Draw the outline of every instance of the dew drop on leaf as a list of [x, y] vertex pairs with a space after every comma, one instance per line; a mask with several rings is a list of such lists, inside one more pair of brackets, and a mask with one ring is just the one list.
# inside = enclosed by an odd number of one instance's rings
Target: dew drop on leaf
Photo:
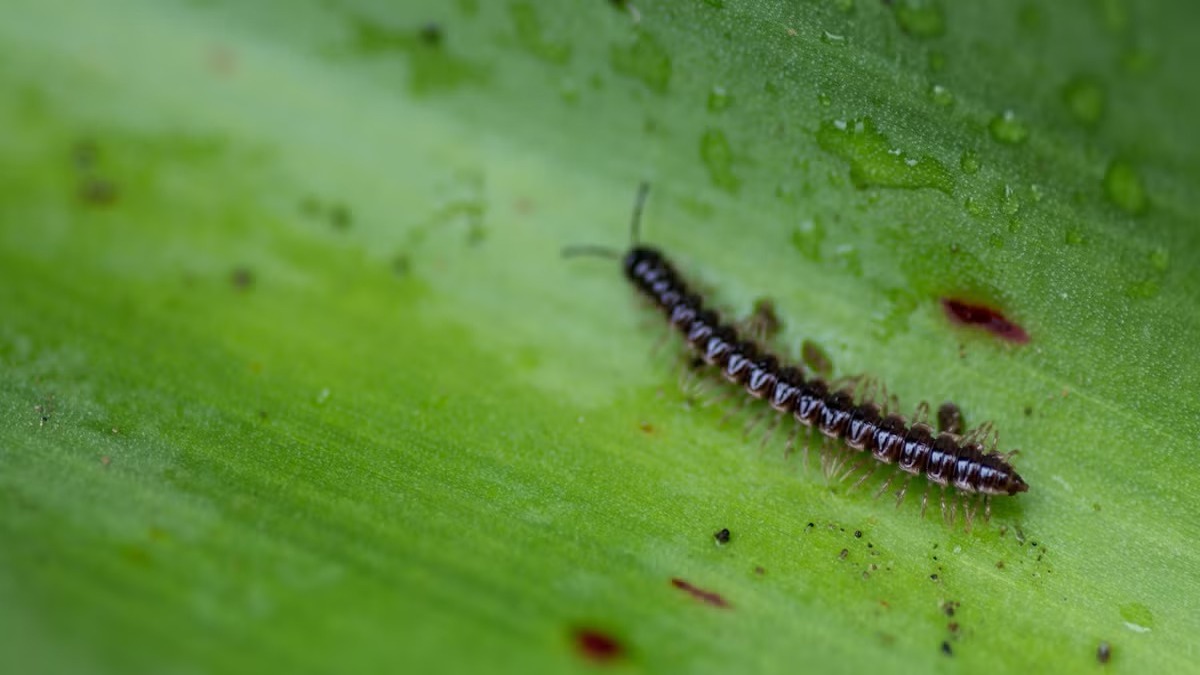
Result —
[[1014, 145], [1024, 143], [1028, 137], [1028, 129], [1022, 121], [1018, 119], [1012, 110], [1007, 110], [992, 119], [989, 125], [989, 132], [996, 141], [1007, 144]]
[[704, 132], [700, 140], [700, 155], [703, 162], [708, 171], [711, 182], [717, 187], [732, 194], [736, 193], [740, 189], [741, 181], [733, 171], [734, 155], [726, 134], [722, 130], [711, 128]]
[[851, 166], [850, 178], [857, 187], [934, 188], [949, 194], [953, 186], [953, 179], [944, 165], [929, 156], [913, 157], [893, 145], [886, 136], [876, 129], [870, 117], [854, 120], [835, 120], [822, 123], [817, 131], [817, 142], [822, 149], [849, 162]]
[[1126, 160], [1118, 158], [1109, 163], [1103, 181], [1105, 194], [1112, 203], [1131, 215], [1139, 215], [1145, 213], [1149, 206], [1149, 201], [1141, 178], [1136, 169]]
[[659, 93], [666, 93], [672, 73], [672, 65], [671, 60], [665, 49], [654, 36], [643, 31], [638, 33], [637, 38], [629, 45], [614, 46], [610, 53], [610, 64], [617, 73], [640, 80], [649, 88]]
[[1077, 76], [1066, 83], [1063, 88], [1062, 93], [1063, 102], [1075, 120], [1084, 126], [1090, 128], [1096, 126], [1102, 117], [1105, 108], [1106, 96], [1104, 88], [1096, 79], [1089, 76]]
[[929, 94], [933, 102], [939, 106], [946, 107], [953, 105], [955, 100], [954, 95], [944, 86], [939, 84], [935, 84], [930, 87]]
[[908, 34], [918, 38], [934, 38], [942, 35], [945, 30], [945, 21], [943, 11], [939, 3], [934, 0], [901, 0], [894, 5], [894, 10], [897, 21], [901, 29]]
[[729, 108], [732, 103], [732, 98], [724, 87], [716, 84], [710, 91], [708, 96], [707, 105], [708, 110], [714, 113], [721, 112]]

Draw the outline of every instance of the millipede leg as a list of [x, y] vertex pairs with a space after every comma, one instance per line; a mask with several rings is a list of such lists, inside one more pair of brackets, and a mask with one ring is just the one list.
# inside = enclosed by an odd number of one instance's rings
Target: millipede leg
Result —
[[990, 500], [990, 496], [985, 494], [983, 498], [984, 508], [984, 518], [985, 522], [990, 522], [991, 515]]
[[923, 494], [921, 502], [920, 515], [921, 519], [925, 518], [926, 511], [928, 503], [929, 489], [929, 485], [927, 484]]
[[769, 409], [760, 409], [744, 427], [743, 432], [743, 440], [748, 439], [752, 431], [761, 423], [765, 416], [769, 413]]
[[921, 401], [916, 410], [914, 416], [914, 423], [927, 424], [930, 412], [930, 407], [927, 401]]
[[793, 423], [792, 431], [789, 435], [788, 441], [786, 444], [784, 458], [789, 458], [795, 449], [795, 443], [798, 436], [801, 425]]
[[940, 502], [941, 512], [943, 523], [947, 523], [947, 509], [945, 497], [946, 495], [946, 486], [942, 484], [940, 492]]
[[877, 499], [881, 497], [887, 490], [898, 473], [893, 466], [893, 472], [877, 490], [873, 498]]
[[716, 396], [704, 402], [701, 407], [706, 408], [712, 407], [716, 405], [725, 403], [731, 395], [732, 389], [728, 387], [720, 387], [720, 393]]
[[895, 504], [896, 508], [899, 508], [905, 497], [911, 481], [912, 476], [908, 474], [901, 488], [897, 491]]
[[860, 469], [861, 469], [868, 458], [866, 457], [860, 457], [850, 468], [848, 471], [839, 478], [839, 482], [843, 482], [850, 477]]
[[876, 462], [871, 470], [866, 473], [860, 478], [848, 489], [847, 493], [853, 492], [876, 473], [881, 464]]
[[763, 450], [776, 431], [780, 423], [782, 415], [777, 413], [771, 417], [768, 425], [759, 443], [759, 451]]
[[974, 513], [970, 507], [973, 500], [973, 496], [964, 495], [963, 500], [963, 507], [965, 524], [964, 525], [964, 531], [969, 532], [972, 526]]

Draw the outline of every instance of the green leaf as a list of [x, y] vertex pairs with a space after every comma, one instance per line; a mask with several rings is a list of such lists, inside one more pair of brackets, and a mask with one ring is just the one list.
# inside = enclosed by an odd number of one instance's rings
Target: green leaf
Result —
[[[281, 3], [15, 0], [0, 28], [0, 411], [0, 668], [3, 672], [562, 671], [623, 662], [643, 671], [990, 672], [1094, 672], [1103, 643], [1115, 669], [1181, 673], [1193, 667], [1200, 623], [1196, 448], [1200, 432], [1198, 113], [1193, 3], [1058, 3], [812, 2], [407, 2]], [[678, 389], [681, 348], [637, 302], [613, 261], [559, 256], [568, 243], [624, 247], [634, 190], [643, 178], [653, 185], [641, 232], [733, 318], [766, 297], [781, 318], [780, 352], [832, 361], [835, 377], [867, 373], [912, 411], [919, 401], [957, 401], [971, 425], [993, 420], [1031, 491], [995, 502], [993, 520], [966, 531], [918, 510], [923, 483], [914, 482], [901, 509], [834, 478], [784, 452], [786, 429], [763, 447], [740, 431], [757, 410], [721, 425], [724, 408], [695, 405]], [[1029, 334], [1024, 345], [949, 320], [946, 299], [990, 306]]]

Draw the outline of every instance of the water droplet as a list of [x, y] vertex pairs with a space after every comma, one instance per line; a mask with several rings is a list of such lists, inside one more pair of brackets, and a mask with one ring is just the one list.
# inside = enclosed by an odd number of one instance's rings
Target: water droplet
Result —
[[964, 202], [964, 207], [971, 216], [980, 217], [985, 214], [985, 209], [981, 201], [973, 196], [969, 196]]
[[1066, 229], [1064, 242], [1069, 245], [1082, 245], [1086, 242], [1084, 234], [1081, 228], [1077, 225], [1071, 225]]
[[1139, 603], [1128, 603], [1120, 606], [1119, 611], [1122, 618], [1125, 622], [1126, 627], [1137, 632], [1149, 632], [1154, 626], [1155, 621], [1152, 612], [1146, 605]]
[[541, 19], [535, 7], [530, 2], [515, 2], [509, 6], [509, 14], [513, 23], [518, 44], [529, 53], [548, 63], [559, 65], [567, 63], [571, 56], [571, 46], [569, 42], [552, 41], [545, 36]]
[[826, 107], [831, 106], [831, 101], [830, 97], [826, 94], [822, 92], [818, 94], [818, 102], [821, 106]]
[[945, 87], [939, 84], [935, 84], [930, 87], [929, 94], [934, 103], [940, 106], [946, 107], [952, 105], [955, 100], [954, 95]]
[[1161, 273], [1166, 271], [1169, 265], [1169, 253], [1166, 248], [1161, 247], [1157, 247], [1149, 254], [1149, 260], [1151, 265], [1154, 270]]
[[1010, 186], [1006, 184], [1002, 188], [1000, 192], [1000, 203], [1002, 212], [1006, 215], [1011, 216], [1015, 215], [1019, 212], [1021, 205], [1020, 199], [1015, 190]]
[[1028, 130], [1024, 123], [1018, 119], [1012, 110], [1007, 110], [992, 119], [989, 125], [989, 130], [993, 138], [999, 142], [1012, 145], [1024, 143], [1028, 137]]
[[725, 133], [719, 129], [710, 128], [704, 132], [700, 140], [700, 156], [708, 171], [711, 182], [716, 186], [725, 191], [734, 194], [739, 190], [741, 182], [733, 170], [734, 156], [729, 142]]
[[1094, 127], [1100, 120], [1103, 114], [1105, 106], [1105, 90], [1098, 80], [1089, 76], [1077, 76], [1064, 85], [1062, 92], [1062, 100], [1076, 121], [1089, 128]]
[[1031, 184], [1029, 188], [1032, 201], [1036, 203], [1041, 201], [1044, 196], [1044, 188], [1037, 184]]
[[1105, 192], [1111, 202], [1126, 212], [1132, 215], [1139, 215], [1144, 213], [1148, 210], [1149, 202], [1142, 180], [1134, 167], [1127, 161], [1117, 157], [1109, 165], [1103, 180]]
[[850, 178], [857, 187], [934, 188], [950, 194], [954, 181], [946, 167], [930, 156], [911, 157], [891, 144], [885, 135], [876, 130], [870, 117], [856, 120], [835, 120], [822, 123], [817, 132], [817, 142], [822, 149], [849, 162], [851, 166]]
[[821, 40], [826, 43], [841, 46], [845, 46], [849, 42], [843, 34], [836, 34], [826, 30], [822, 32]]
[[969, 175], [973, 175], [977, 173], [981, 166], [978, 154], [975, 150], [971, 149], [964, 150], [960, 158], [960, 167], [963, 172]]
[[824, 229], [816, 219], [808, 219], [803, 221], [793, 230], [791, 240], [792, 246], [807, 258], [815, 262], [819, 262], [821, 258], [821, 244], [824, 238]]
[[672, 73], [671, 60], [665, 49], [652, 34], [640, 30], [635, 40], [631, 44], [620, 46], [613, 46], [610, 53], [610, 64], [617, 73], [642, 81], [648, 88], [659, 93], [666, 93]]
[[708, 97], [707, 106], [709, 111], [715, 113], [721, 112], [729, 108], [732, 103], [732, 98], [723, 86], [717, 85], [710, 90]]
[[935, 0], [901, 0], [893, 5], [894, 11], [899, 25], [903, 31], [917, 38], [932, 38], [940, 36], [944, 33], [945, 27], [944, 13], [939, 3]]
[[928, 65], [932, 73], [939, 73], [944, 70], [946, 62], [944, 53], [937, 50], [931, 50], [928, 55]]
[[331, 395], [331, 390], [327, 387], [321, 389], [316, 396], [315, 401], [318, 405], [324, 405], [329, 399]]

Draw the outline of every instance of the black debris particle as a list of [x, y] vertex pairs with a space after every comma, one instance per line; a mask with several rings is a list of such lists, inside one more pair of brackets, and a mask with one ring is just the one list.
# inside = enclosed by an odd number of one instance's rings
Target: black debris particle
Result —
[[958, 601], [948, 601], [950, 600], [942, 602], [942, 610], [947, 617], [951, 617], [955, 616], [956, 611], [960, 604]]
[[848, 556], [849, 550], [844, 548], [840, 552], [838, 557], [842, 560], [846, 560]]
[[1005, 564], [1003, 560], [999, 560], [995, 565], [997, 569], [1003, 569], [1005, 568]]
[[722, 545], [729, 543], [731, 536], [730, 530], [727, 528], [723, 528], [713, 534], [714, 538], [717, 544]]
[[948, 641], [943, 641], [941, 644], [941, 652], [947, 656], [952, 656], [953, 652], [951, 646]]
[[809, 522], [806, 526], [805, 530], [812, 530], [815, 526], [814, 522]]
[[855, 530], [853, 534], [855, 538], [862, 538], [862, 534], [861, 530]]
[[754, 569], [755, 574], [759, 575], [760, 576], [765, 575], [766, 571], [762, 566], [756, 566]]
[[948, 630], [952, 633], [957, 633], [959, 629], [959, 623], [954, 621], [950, 621], [947, 626]]
[[1111, 658], [1111, 646], [1105, 641], [1101, 641], [1097, 647], [1096, 656], [1098, 662], [1102, 664], [1107, 664]]
[[939, 577], [936, 573], [934, 573], [930, 575], [930, 579], [933, 581], [938, 581]]

